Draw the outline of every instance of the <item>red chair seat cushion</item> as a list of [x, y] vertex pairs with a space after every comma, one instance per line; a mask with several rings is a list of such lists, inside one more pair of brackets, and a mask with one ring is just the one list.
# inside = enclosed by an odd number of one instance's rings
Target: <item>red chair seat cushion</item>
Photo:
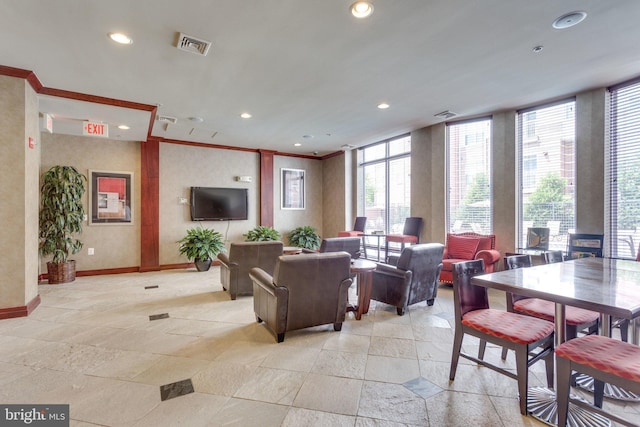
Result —
[[[526, 298], [515, 302], [513, 307], [515, 312], [521, 313], [540, 318], [553, 322], [555, 317], [555, 302], [535, 298]], [[567, 324], [577, 326], [596, 321], [599, 317], [599, 313], [592, 311], [570, 306], [566, 306], [565, 315]]]
[[358, 237], [363, 235], [364, 233], [361, 231], [339, 231], [338, 233], [338, 237]]
[[450, 234], [447, 243], [447, 250], [449, 258], [455, 258], [465, 260], [473, 260], [480, 244], [480, 239], [475, 237], [464, 237]]
[[564, 358], [583, 365], [589, 366], [600, 371], [606, 372], [622, 378], [640, 382], [640, 347], [635, 345], [614, 339], [598, 335], [589, 335], [574, 339], [561, 344], [555, 350], [557, 356]]
[[417, 244], [418, 240], [417, 236], [409, 235], [396, 234], [392, 235], [386, 235], [386, 241], [391, 242]]
[[492, 336], [510, 341], [519, 344], [529, 344], [540, 340], [553, 333], [554, 329], [553, 323], [544, 320], [509, 312], [492, 309], [479, 309], [467, 313], [463, 315], [462, 324]]

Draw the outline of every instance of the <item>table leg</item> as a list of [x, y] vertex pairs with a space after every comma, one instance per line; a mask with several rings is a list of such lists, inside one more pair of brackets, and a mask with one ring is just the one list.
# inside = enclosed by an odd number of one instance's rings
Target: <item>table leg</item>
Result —
[[358, 285], [358, 306], [356, 310], [356, 320], [361, 320], [362, 314], [368, 313], [370, 302], [372, 282], [372, 272], [360, 272], [357, 277]]

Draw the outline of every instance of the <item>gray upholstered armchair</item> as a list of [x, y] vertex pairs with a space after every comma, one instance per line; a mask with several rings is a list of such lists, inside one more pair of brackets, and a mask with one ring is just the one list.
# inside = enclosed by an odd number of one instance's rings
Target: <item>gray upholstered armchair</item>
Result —
[[318, 251], [314, 251], [306, 249], [302, 249], [304, 253], [314, 253], [318, 252], [322, 253], [329, 252], [335, 252], [344, 251], [349, 253], [354, 260], [360, 257], [360, 253], [361, 237], [336, 237], [334, 238], [324, 238]]
[[277, 257], [283, 254], [283, 243], [280, 241], [260, 241], [258, 242], [249, 242], [231, 243], [230, 248], [228, 253], [219, 253], [217, 257], [221, 264], [220, 271], [221, 282], [224, 290], [229, 292], [231, 299], [235, 300], [238, 295], [251, 295], [253, 292], [252, 282], [249, 276], [249, 270], [254, 267], [258, 267], [272, 275]]
[[333, 323], [334, 330], [341, 331], [348, 302], [348, 289], [352, 282], [350, 275], [350, 256], [343, 251], [333, 253], [320, 253], [305, 255], [284, 255], [278, 258], [273, 276], [259, 268], [252, 268], [249, 274], [253, 282], [254, 310], [258, 323], [264, 321], [271, 330], [276, 334], [277, 342], [282, 342], [286, 331], [295, 330], [313, 326]]
[[442, 268], [443, 245], [438, 243], [429, 243], [427, 244], [419, 244], [404, 248], [395, 266], [379, 264], [373, 274], [373, 279], [371, 299], [396, 306], [398, 315], [403, 315], [408, 306], [425, 300], [429, 306], [433, 305], [437, 292], [439, 274]]

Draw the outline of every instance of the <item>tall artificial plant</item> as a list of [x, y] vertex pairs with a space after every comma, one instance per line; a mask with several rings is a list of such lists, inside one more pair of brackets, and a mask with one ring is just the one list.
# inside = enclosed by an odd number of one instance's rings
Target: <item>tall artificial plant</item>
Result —
[[72, 166], [54, 166], [42, 175], [41, 198], [41, 207], [39, 217], [39, 251], [42, 256], [52, 255], [52, 263], [66, 263], [69, 255], [79, 252], [83, 245], [74, 235], [82, 232], [82, 223], [86, 214], [82, 203], [82, 198], [86, 190], [85, 186], [87, 178]]

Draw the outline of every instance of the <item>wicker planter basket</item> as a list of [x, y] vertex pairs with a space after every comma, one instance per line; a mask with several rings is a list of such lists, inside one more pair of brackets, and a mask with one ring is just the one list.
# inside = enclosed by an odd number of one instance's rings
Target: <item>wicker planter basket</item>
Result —
[[73, 282], [76, 277], [76, 265], [75, 260], [71, 260], [64, 263], [57, 263], [47, 262], [47, 276], [49, 284], [57, 284]]

